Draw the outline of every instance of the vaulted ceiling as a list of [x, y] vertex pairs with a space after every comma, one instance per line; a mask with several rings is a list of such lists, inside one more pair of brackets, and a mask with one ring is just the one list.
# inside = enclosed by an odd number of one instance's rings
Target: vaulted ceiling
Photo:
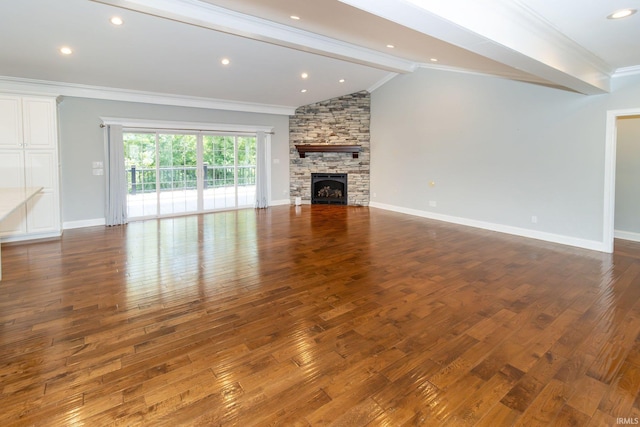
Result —
[[[313, 0], [22, 0], [0, 2], [0, 90], [27, 90], [81, 96], [288, 114], [296, 107], [360, 90], [373, 90], [398, 74], [410, 73], [421, 67], [494, 75], [591, 95], [609, 91], [612, 77], [640, 72], [640, 12], [619, 20], [606, 18], [619, 9], [638, 7], [637, 0], [565, 0], [559, 3], [546, 0]], [[122, 18], [122, 26], [109, 22], [113, 15]], [[73, 51], [66, 56], [59, 51], [64, 45]]]

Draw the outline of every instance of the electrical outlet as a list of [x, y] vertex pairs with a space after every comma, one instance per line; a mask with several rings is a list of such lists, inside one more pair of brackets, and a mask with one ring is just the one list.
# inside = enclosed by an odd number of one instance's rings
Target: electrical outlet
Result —
[[102, 161], [93, 161], [92, 164], [92, 168], [95, 169], [102, 169], [104, 166]]
[[437, 201], [430, 200], [429, 202], [429, 206], [432, 207], [437, 207]]
[[99, 176], [104, 175], [104, 170], [102, 169], [93, 169], [93, 175]]
[[532, 216], [531, 217], [531, 222], [535, 224], [538, 222], [538, 217], [534, 215]]

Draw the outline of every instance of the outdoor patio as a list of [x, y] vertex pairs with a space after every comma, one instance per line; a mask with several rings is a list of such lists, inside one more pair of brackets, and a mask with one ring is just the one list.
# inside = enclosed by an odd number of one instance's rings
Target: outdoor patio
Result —
[[[167, 190], [159, 192], [128, 194], [127, 198], [128, 214], [128, 219], [138, 219], [161, 216], [170, 216], [198, 212], [198, 191], [194, 189], [178, 189], [173, 191]], [[229, 209], [241, 207], [250, 207], [255, 205], [255, 185], [248, 186], [238, 186], [236, 195], [236, 187], [231, 186], [203, 189], [202, 194], [202, 211], [209, 211]]]

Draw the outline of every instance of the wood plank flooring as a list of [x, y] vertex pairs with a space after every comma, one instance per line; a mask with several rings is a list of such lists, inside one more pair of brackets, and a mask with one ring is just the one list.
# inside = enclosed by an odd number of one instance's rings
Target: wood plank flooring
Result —
[[213, 425], [460, 426], [614, 426], [640, 418], [640, 244], [617, 241], [615, 254], [605, 254], [437, 222], [372, 208], [317, 205], [228, 212], [133, 223], [121, 227], [68, 230], [60, 240], [3, 246], [3, 279], [0, 283], [0, 426], [139, 426]]

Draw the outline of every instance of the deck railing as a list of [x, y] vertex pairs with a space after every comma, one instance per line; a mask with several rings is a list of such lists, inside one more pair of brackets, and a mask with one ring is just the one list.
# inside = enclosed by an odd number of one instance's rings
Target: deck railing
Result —
[[[160, 191], [171, 191], [191, 189], [197, 189], [197, 167], [189, 166], [150, 168], [139, 168], [133, 165], [128, 170], [128, 192], [132, 195]], [[212, 188], [229, 187], [235, 185], [235, 175], [233, 166], [214, 166], [203, 164], [203, 171], [204, 179], [203, 183], [204, 189]], [[237, 186], [251, 186], [256, 184], [256, 165], [237, 166]], [[160, 174], [158, 183], [157, 176], [158, 172]]]

